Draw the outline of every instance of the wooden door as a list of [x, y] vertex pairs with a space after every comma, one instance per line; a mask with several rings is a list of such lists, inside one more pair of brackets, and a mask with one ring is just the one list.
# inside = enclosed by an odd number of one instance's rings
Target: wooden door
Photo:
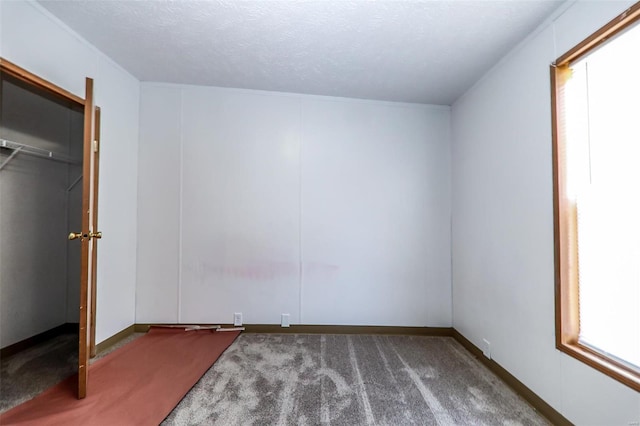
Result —
[[77, 233], [72, 232], [69, 236], [70, 240], [79, 239], [81, 244], [80, 299], [78, 369], [78, 399], [86, 398], [88, 390], [89, 368], [89, 358], [95, 355], [96, 284], [97, 258], [97, 241], [103, 235], [97, 230], [98, 188], [99, 130], [99, 111], [95, 106], [93, 92], [93, 82], [92, 78], [86, 78], [86, 91], [84, 103], [83, 167], [83, 182], [81, 231]]
[[87, 77], [84, 110], [83, 168], [82, 228], [80, 237], [81, 243], [81, 272], [80, 295], [79, 346], [78, 373], [78, 398], [83, 399], [87, 394], [89, 370], [89, 360], [92, 350], [92, 328], [95, 320], [92, 312], [95, 306], [93, 302], [95, 298], [95, 274], [96, 268], [95, 241], [102, 236], [97, 230], [97, 159], [98, 145], [96, 137], [95, 115], [96, 111], [93, 93], [93, 80]]

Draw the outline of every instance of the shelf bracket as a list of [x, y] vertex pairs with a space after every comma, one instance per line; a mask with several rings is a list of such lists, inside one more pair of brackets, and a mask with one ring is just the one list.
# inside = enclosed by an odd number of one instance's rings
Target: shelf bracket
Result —
[[22, 147], [16, 147], [18, 148], [13, 148], [13, 152], [9, 155], [9, 157], [5, 159], [5, 161], [0, 164], [0, 169], [1, 171], [22, 149]]

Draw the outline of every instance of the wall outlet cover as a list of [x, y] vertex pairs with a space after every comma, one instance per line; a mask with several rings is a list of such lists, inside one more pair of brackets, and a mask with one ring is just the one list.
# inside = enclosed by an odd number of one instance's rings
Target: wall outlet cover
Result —
[[242, 313], [234, 313], [234, 326], [242, 326], [243, 322], [242, 315]]
[[290, 325], [290, 315], [287, 313], [283, 313], [281, 316], [281, 327], [289, 327]]
[[491, 359], [491, 345], [489, 341], [485, 339], [483, 339], [483, 346], [482, 351], [485, 357]]

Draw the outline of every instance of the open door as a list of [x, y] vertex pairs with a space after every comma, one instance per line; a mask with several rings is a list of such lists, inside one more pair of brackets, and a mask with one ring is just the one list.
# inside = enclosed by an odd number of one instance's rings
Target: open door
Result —
[[84, 105], [83, 175], [82, 226], [81, 232], [69, 234], [69, 239], [80, 239], [81, 245], [81, 271], [80, 294], [78, 381], [78, 398], [83, 399], [87, 394], [89, 359], [94, 347], [95, 329], [94, 301], [95, 297], [96, 258], [94, 254], [97, 239], [101, 238], [101, 234], [97, 229], [97, 196], [98, 142], [96, 138], [96, 111], [93, 94], [93, 79], [86, 78], [86, 93]]

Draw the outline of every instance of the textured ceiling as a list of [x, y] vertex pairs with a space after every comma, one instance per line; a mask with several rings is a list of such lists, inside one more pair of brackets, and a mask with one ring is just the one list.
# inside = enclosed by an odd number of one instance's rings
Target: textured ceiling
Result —
[[41, 1], [43, 6], [142, 81], [156, 81], [396, 101], [450, 105], [497, 61], [543, 21], [562, 2], [549, 0], [473, 1], [206, 1]]

